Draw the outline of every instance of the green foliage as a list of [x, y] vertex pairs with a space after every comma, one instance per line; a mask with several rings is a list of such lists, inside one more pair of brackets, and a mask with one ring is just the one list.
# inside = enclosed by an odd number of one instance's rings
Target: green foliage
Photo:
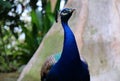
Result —
[[4, 19], [6, 16], [9, 10], [11, 9], [12, 5], [10, 4], [11, 3], [6, 1], [0, 0], [0, 19]]
[[[52, 25], [54, 21], [54, 16], [57, 10], [59, 10], [60, 2], [60, 0], [57, 0], [56, 6], [53, 12], [52, 11], [51, 4], [50, 0], [41, 0], [42, 2], [42, 10], [40, 11], [38, 11], [36, 4], [38, 0], [30, 0], [30, 2], [28, 4], [24, 5], [22, 4], [25, 3], [18, 0], [5, 0], [7, 1], [0, 0], [0, 36], [0, 72], [8, 72], [15, 71], [22, 65], [27, 63], [30, 59], [38, 47], [44, 36]], [[31, 22], [25, 22], [25, 21], [20, 19], [22, 15], [24, 12], [28, 7], [32, 9], [31, 10], [28, 14], [31, 18]], [[23, 34], [25, 35], [25, 39], [21, 40], [19, 38], [21, 34]], [[22, 10], [19, 12], [17, 12], [18, 5], [20, 5]], [[14, 29], [22, 30], [20, 31], [19, 32]]]

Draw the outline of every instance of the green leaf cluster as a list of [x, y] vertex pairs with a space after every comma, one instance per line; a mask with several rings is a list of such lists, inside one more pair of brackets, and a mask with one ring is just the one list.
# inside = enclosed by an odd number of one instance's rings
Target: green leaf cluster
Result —
[[[56, 7], [55, 5], [54, 11], [52, 11], [51, 2], [50, 0], [41, 0], [42, 6], [41, 5], [42, 10], [40, 11], [38, 10], [38, 6], [35, 4], [39, 1], [37, 0], [30, 0], [30, 2], [26, 4], [23, 2], [27, 0], [20, 1], [22, 0], [5, 0], [7, 1], [0, 0], [0, 37], [0, 72], [8, 72], [15, 71], [21, 66], [27, 63], [33, 55], [37, 49], [43, 38], [50, 28], [55, 20], [54, 20], [55, 18], [54, 17], [57, 10], [59, 10], [60, 2], [60, 0], [57, 0]], [[28, 15], [31, 19], [31, 22], [25, 22], [25, 21], [20, 19], [25, 10], [29, 9], [27, 8], [30, 8]], [[25, 38], [21, 40], [19, 39], [22, 34], [26, 35], [25, 36]], [[18, 4], [21, 8], [21, 11], [19, 12], [17, 12], [18, 6]]]

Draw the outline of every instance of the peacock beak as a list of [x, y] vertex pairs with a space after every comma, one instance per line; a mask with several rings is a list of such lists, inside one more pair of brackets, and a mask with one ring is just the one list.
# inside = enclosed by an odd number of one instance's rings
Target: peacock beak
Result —
[[72, 9], [71, 11], [72, 13], [77, 9]]

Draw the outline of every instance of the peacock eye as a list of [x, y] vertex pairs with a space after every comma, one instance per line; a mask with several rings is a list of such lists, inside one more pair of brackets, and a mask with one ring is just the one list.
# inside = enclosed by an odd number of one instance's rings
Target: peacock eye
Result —
[[61, 16], [65, 16], [71, 13], [72, 13], [72, 9], [65, 8], [67, 9], [62, 10], [60, 14]]
[[70, 9], [67, 11], [71, 12], [73, 10]]

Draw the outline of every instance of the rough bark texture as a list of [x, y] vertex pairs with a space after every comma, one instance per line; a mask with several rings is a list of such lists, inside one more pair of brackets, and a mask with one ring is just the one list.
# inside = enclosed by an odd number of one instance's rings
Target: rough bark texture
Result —
[[[120, 81], [120, 0], [68, 0], [68, 2], [66, 6], [67, 7], [75, 8], [77, 10], [76, 11], [71, 18], [69, 22], [70, 26], [72, 29], [75, 35], [79, 49], [81, 53], [81, 57], [82, 56], [85, 58], [89, 65], [89, 68], [91, 76], [91, 81]], [[30, 61], [24, 69], [19, 78], [18, 81], [39, 81], [40, 79], [40, 70], [41, 66], [44, 61], [46, 57], [50, 55], [61, 51], [62, 50], [63, 34], [63, 30], [60, 24], [61, 23], [55, 23], [45, 37], [43, 41], [38, 49]]]

